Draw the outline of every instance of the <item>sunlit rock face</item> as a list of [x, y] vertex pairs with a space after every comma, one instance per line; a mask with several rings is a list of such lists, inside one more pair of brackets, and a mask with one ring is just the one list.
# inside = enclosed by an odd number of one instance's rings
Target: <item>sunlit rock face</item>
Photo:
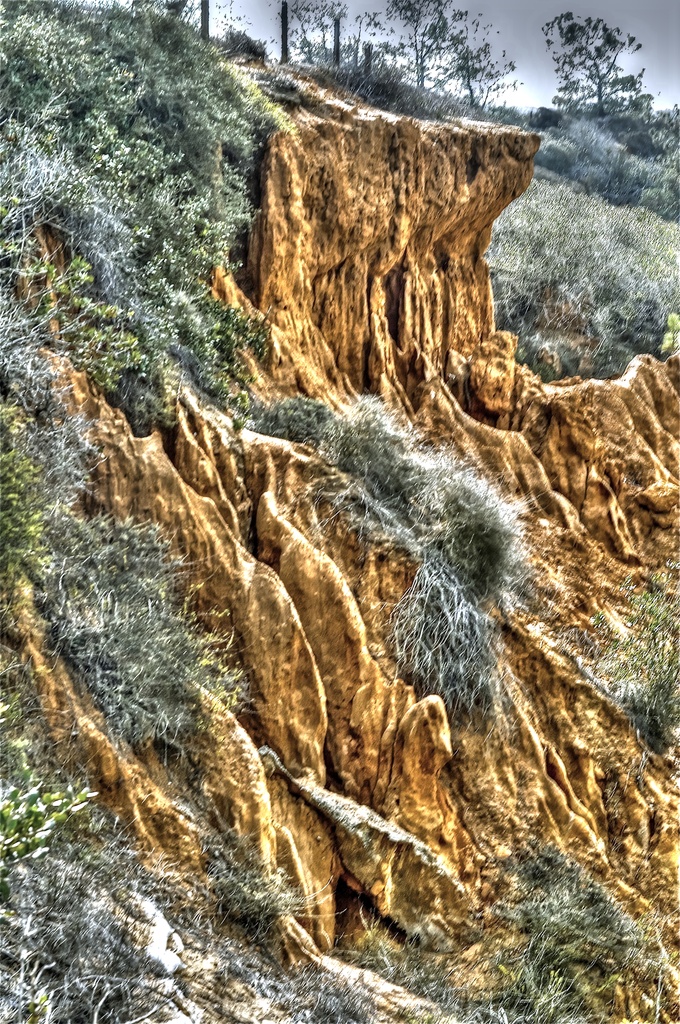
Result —
[[283, 333], [271, 357], [270, 374], [279, 385], [314, 395], [347, 395], [369, 390], [394, 397], [410, 410], [417, 401], [417, 389], [424, 378], [449, 376], [451, 352], [469, 356], [494, 328], [489, 271], [483, 256], [495, 217], [529, 185], [538, 138], [513, 129], [463, 122], [460, 127], [435, 125], [332, 102], [324, 105], [324, 115], [302, 114], [294, 134], [280, 134], [270, 143], [263, 170], [262, 204], [252, 233], [250, 260], [255, 302]]

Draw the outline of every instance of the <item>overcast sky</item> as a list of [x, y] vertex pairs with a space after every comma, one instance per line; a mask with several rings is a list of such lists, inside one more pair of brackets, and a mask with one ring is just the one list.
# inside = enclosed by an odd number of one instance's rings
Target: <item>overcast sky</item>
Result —
[[[551, 58], [546, 49], [540, 26], [564, 10], [571, 10], [575, 15], [599, 17], [636, 37], [643, 47], [626, 68], [631, 73], [645, 67], [644, 87], [655, 96], [655, 106], [668, 107], [680, 102], [680, 62], [677, 55], [680, 38], [680, 0], [485, 0], [477, 5], [468, 5], [461, 0], [459, 6], [473, 14], [479, 12], [499, 33], [495, 38], [498, 44], [517, 65], [516, 76], [524, 83], [507, 99], [518, 106], [550, 104], [556, 85]], [[273, 57], [279, 54], [278, 0], [211, 0], [216, 13], [233, 11], [233, 15], [246, 23], [251, 34], [269, 42], [269, 52]], [[369, 0], [346, 0], [350, 19], [364, 10], [382, 11], [387, 4]]]

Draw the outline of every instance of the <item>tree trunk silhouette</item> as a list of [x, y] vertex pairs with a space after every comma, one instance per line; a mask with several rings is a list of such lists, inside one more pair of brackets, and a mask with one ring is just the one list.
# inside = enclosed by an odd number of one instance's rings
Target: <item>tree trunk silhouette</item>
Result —
[[287, 0], [283, 0], [281, 7], [281, 64], [287, 64], [289, 59], [288, 50], [288, 5]]
[[340, 18], [336, 17], [334, 20], [334, 32], [333, 55], [333, 62], [336, 67], [340, 65]]

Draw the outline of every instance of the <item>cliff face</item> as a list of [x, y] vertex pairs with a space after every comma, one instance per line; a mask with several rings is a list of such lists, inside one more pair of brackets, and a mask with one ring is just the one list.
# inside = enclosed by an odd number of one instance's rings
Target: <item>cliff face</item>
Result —
[[469, 356], [493, 329], [492, 299], [487, 265], [483, 257], [495, 217], [529, 184], [538, 138], [509, 129], [471, 124], [458, 128], [429, 125], [335, 102], [325, 104], [323, 117], [305, 113], [299, 118], [296, 134], [281, 134], [272, 141], [265, 160], [261, 208], [253, 232], [249, 259], [255, 302], [279, 329], [269, 369], [278, 387], [324, 397], [353, 395], [368, 390], [393, 397], [407, 409], [418, 403], [417, 390], [424, 380], [456, 373], [460, 355]]
[[[447, 444], [522, 504], [534, 596], [501, 622], [501, 663], [506, 699], [501, 717], [484, 732], [450, 720], [439, 696], [416, 700], [413, 689], [397, 677], [387, 639], [390, 613], [413, 577], [414, 566], [390, 549], [363, 546], [339, 519], [328, 521], [316, 499], [316, 483], [334, 472], [311, 449], [232, 427], [227, 416], [201, 405], [188, 389], [179, 397], [177, 426], [167, 435], [134, 438], [124, 418], [74, 374], [72, 402], [92, 420], [92, 436], [105, 456], [96, 471], [92, 506], [158, 523], [194, 571], [200, 613], [213, 628], [234, 637], [252, 688], [253, 706], [238, 723], [229, 712], [207, 708], [210, 726], [194, 740], [195, 781], [188, 790], [149, 752], [122, 751], [107, 740], [105, 724], [73, 689], [61, 667], [52, 672], [34, 646], [45, 705], [64, 735], [76, 721], [80, 744], [102, 798], [132, 823], [145, 849], [163, 853], [187, 873], [200, 873], [202, 857], [195, 824], [200, 813], [254, 837], [267, 867], [284, 866], [309, 898], [302, 926], [287, 922], [286, 949], [330, 951], [341, 929], [352, 931], [361, 902], [431, 950], [461, 950], [479, 939], [496, 896], [503, 859], [532, 840], [566, 851], [603, 882], [636, 916], [657, 908], [673, 922], [678, 864], [677, 799], [671, 760], [646, 751], [626, 717], [582, 672], [567, 639], [597, 612], [621, 613], [623, 579], [663, 564], [677, 549], [680, 359], [637, 358], [620, 380], [543, 384], [514, 362], [514, 338], [495, 331], [485, 251], [494, 217], [529, 184], [536, 139], [508, 128], [430, 126], [328, 101], [324, 113], [301, 112], [297, 132], [272, 139], [263, 169], [263, 199], [250, 246], [252, 293], [248, 301], [224, 275], [216, 276], [216, 293], [267, 312], [273, 326], [273, 351], [257, 385], [264, 395], [304, 393], [338, 406], [367, 389], [402, 409], [436, 443]], [[638, 1013], [637, 994], [620, 992], [620, 1015]]]

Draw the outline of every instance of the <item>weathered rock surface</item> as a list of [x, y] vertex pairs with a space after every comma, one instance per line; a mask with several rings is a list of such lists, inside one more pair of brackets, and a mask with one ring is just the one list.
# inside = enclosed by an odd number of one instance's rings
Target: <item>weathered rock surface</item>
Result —
[[269, 145], [262, 174], [262, 202], [252, 234], [249, 264], [254, 286], [252, 299], [278, 329], [268, 371], [279, 386], [317, 396], [344, 396], [368, 390], [391, 396], [410, 410], [420, 383], [434, 374], [446, 375], [449, 352], [470, 355], [492, 328], [493, 314], [488, 268], [483, 257], [495, 217], [529, 185], [538, 138], [513, 129], [465, 122], [460, 126], [427, 124], [362, 108], [326, 102], [323, 117], [306, 111], [297, 118], [296, 133], [277, 135]]
[[[439, 697], [417, 698], [396, 675], [387, 640], [390, 613], [412, 577], [413, 567], [397, 552], [364, 548], [342, 520], [327, 522], [314, 494], [317, 482], [332, 472], [311, 449], [233, 428], [228, 418], [183, 391], [174, 430], [136, 439], [123, 416], [73, 374], [73, 405], [92, 419], [92, 436], [104, 455], [95, 473], [93, 507], [158, 523], [193, 573], [199, 612], [213, 629], [233, 636], [252, 687], [253, 705], [239, 722], [223, 710], [206, 708], [213, 725], [195, 741], [201, 800], [214, 820], [255, 838], [266, 866], [284, 865], [309, 899], [302, 921], [319, 949], [330, 950], [336, 937], [335, 900], [339, 881], [400, 927], [435, 948], [464, 944], [494, 898], [503, 859], [532, 839], [566, 851], [604, 882], [636, 915], [656, 908], [672, 923], [677, 910], [678, 803], [673, 760], [647, 752], [625, 716], [572, 658], [566, 638], [599, 611], [621, 613], [620, 585], [630, 573], [636, 581], [677, 551], [680, 359], [637, 358], [620, 380], [544, 384], [515, 362], [513, 337], [495, 330], [488, 271], [483, 255], [493, 219], [529, 182], [536, 139], [506, 128], [436, 126], [340, 106], [323, 116], [300, 112], [298, 133], [273, 138], [263, 168], [263, 197], [250, 252], [254, 302], [273, 322], [274, 351], [258, 385], [265, 394], [302, 392], [339, 405], [366, 389], [400, 405], [426, 435], [456, 451], [522, 504], [534, 600], [503, 619], [501, 659], [507, 700], [503, 716], [483, 730], [448, 719]], [[171, 776], [155, 765], [152, 782], [141, 756], [113, 747], [96, 713], [79, 705], [62, 668], [46, 666], [45, 706], [67, 701], [85, 744], [94, 784], [147, 843], [200, 873], [200, 850]], [[239, 299], [232, 280], [217, 275], [216, 291]], [[267, 775], [258, 747], [271, 748]]]
[[[370, 808], [315, 784], [298, 780], [287, 771], [275, 753], [263, 747], [260, 752], [271, 774], [281, 774], [307, 804], [316, 810], [330, 826], [347, 879], [353, 888], [370, 896], [380, 914], [399, 925], [409, 938], [417, 939], [425, 948], [444, 950], [456, 948], [469, 932], [470, 905], [463, 886], [443, 860], [426, 844], [398, 825], [383, 818]], [[414, 889], [420, 894], [417, 905], [411, 896]]]
[[[449, 725], [438, 697], [416, 701], [410, 688], [393, 676], [383, 640], [390, 609], [383, 604], [382, 635], [375, 630], [376, 573], [363, 592], [352, 585], [362, 572], [362, 550], [339, 535], [323, 534], [315, 518], [314, 475], [329, 472], [309, 450], [246, 432], [237, 439], [221, 414], [206, 410], [200, 416], [189, 394], [171, 448], [187, 478], [191, 450], [201, 487], [231, 455], [246, 473], [236, 491], [249, 496], [260, 561], [247, 552], [237, 514], [219, 514], [217, 496], [198, 495], [179, 474], [160, 437], [133, 439], [122, 416], [98, 400], [94, 431], [107, 456], [98, 469], [97, 499], [117, 514], [155, 519], [193, 567], [205, 616], [225, 627], [214, 612], [228, 610], [248, 672], [276, 687], [277, 712], [261, 708], [263, 690], [257, 685], [255, 714], [245, 721], [256, 741], [269, 744], [298, 784], [323, 788], [327, 767], [342, 798], [370, 808], [430, 847], [466, 887], [469, 905], [480, 910], [482, 887], [493, 883], [494, 862], [533, 836], [563, 848], [607, 880], [637, 910], [668, 898], [677, 864], [675, 794], [666, 760], [644, 753], [625, 716], [559, 650], [559, 635], [526, 613], [517, 613], [505, 628], [504, 664], [513, 701], [504, 720], [488, 734]], [[574, 512], [562, 519], [562, 503], [555, 501], [556, 523], [525, 515], [536, 571], [550, 573], [538, 590], [551, 593], [552, 615], [564, 627], [584, 625], [596, 609], [616, 604], [616, 586], [631, 569], [615, 559], [584, 530]], [[299, 813], [279, 793], [273, 823], [310, 894], [355, 871], [343, 859], [342, 844], [322, 830], [319, 841], [296, 843], [302, 832]], [[251, 764], [252, 744], [229, 742], [229, 756], [243, 763], [236, 785], [216, 785], [212, 798], [222, 818], [250, 832], [249, 822], [269, 823], [268, 796], [259, 783], [241, 788], [238, 780], [261, 776]], [[417, 906], [424, 931], [422, 882], [402, 871], [399, 899]], [[474, 439], [495, 431], [471, 420], [468, 452], [484, 464], [485, 448]], [[267, 602], [246, 593], [257, 572], [267, 573]], [[324, 946], [332, 941], [332, 892], [325, 891]], [[236, 769], [226, 766], [206, 773], [206, 794], [221, 774], [227, 782]], [[302, 677], [283, 640], [311, 667]], [[597, 588], [585, 565], [594, 565], [605, 587]], [[255, 807], [239, 808], [246, 791]], [[380, 568], [383, 576], [392, 570], [387, 559]], [[433, 921], [443, 912], [440, 905], [432, 910]]]

